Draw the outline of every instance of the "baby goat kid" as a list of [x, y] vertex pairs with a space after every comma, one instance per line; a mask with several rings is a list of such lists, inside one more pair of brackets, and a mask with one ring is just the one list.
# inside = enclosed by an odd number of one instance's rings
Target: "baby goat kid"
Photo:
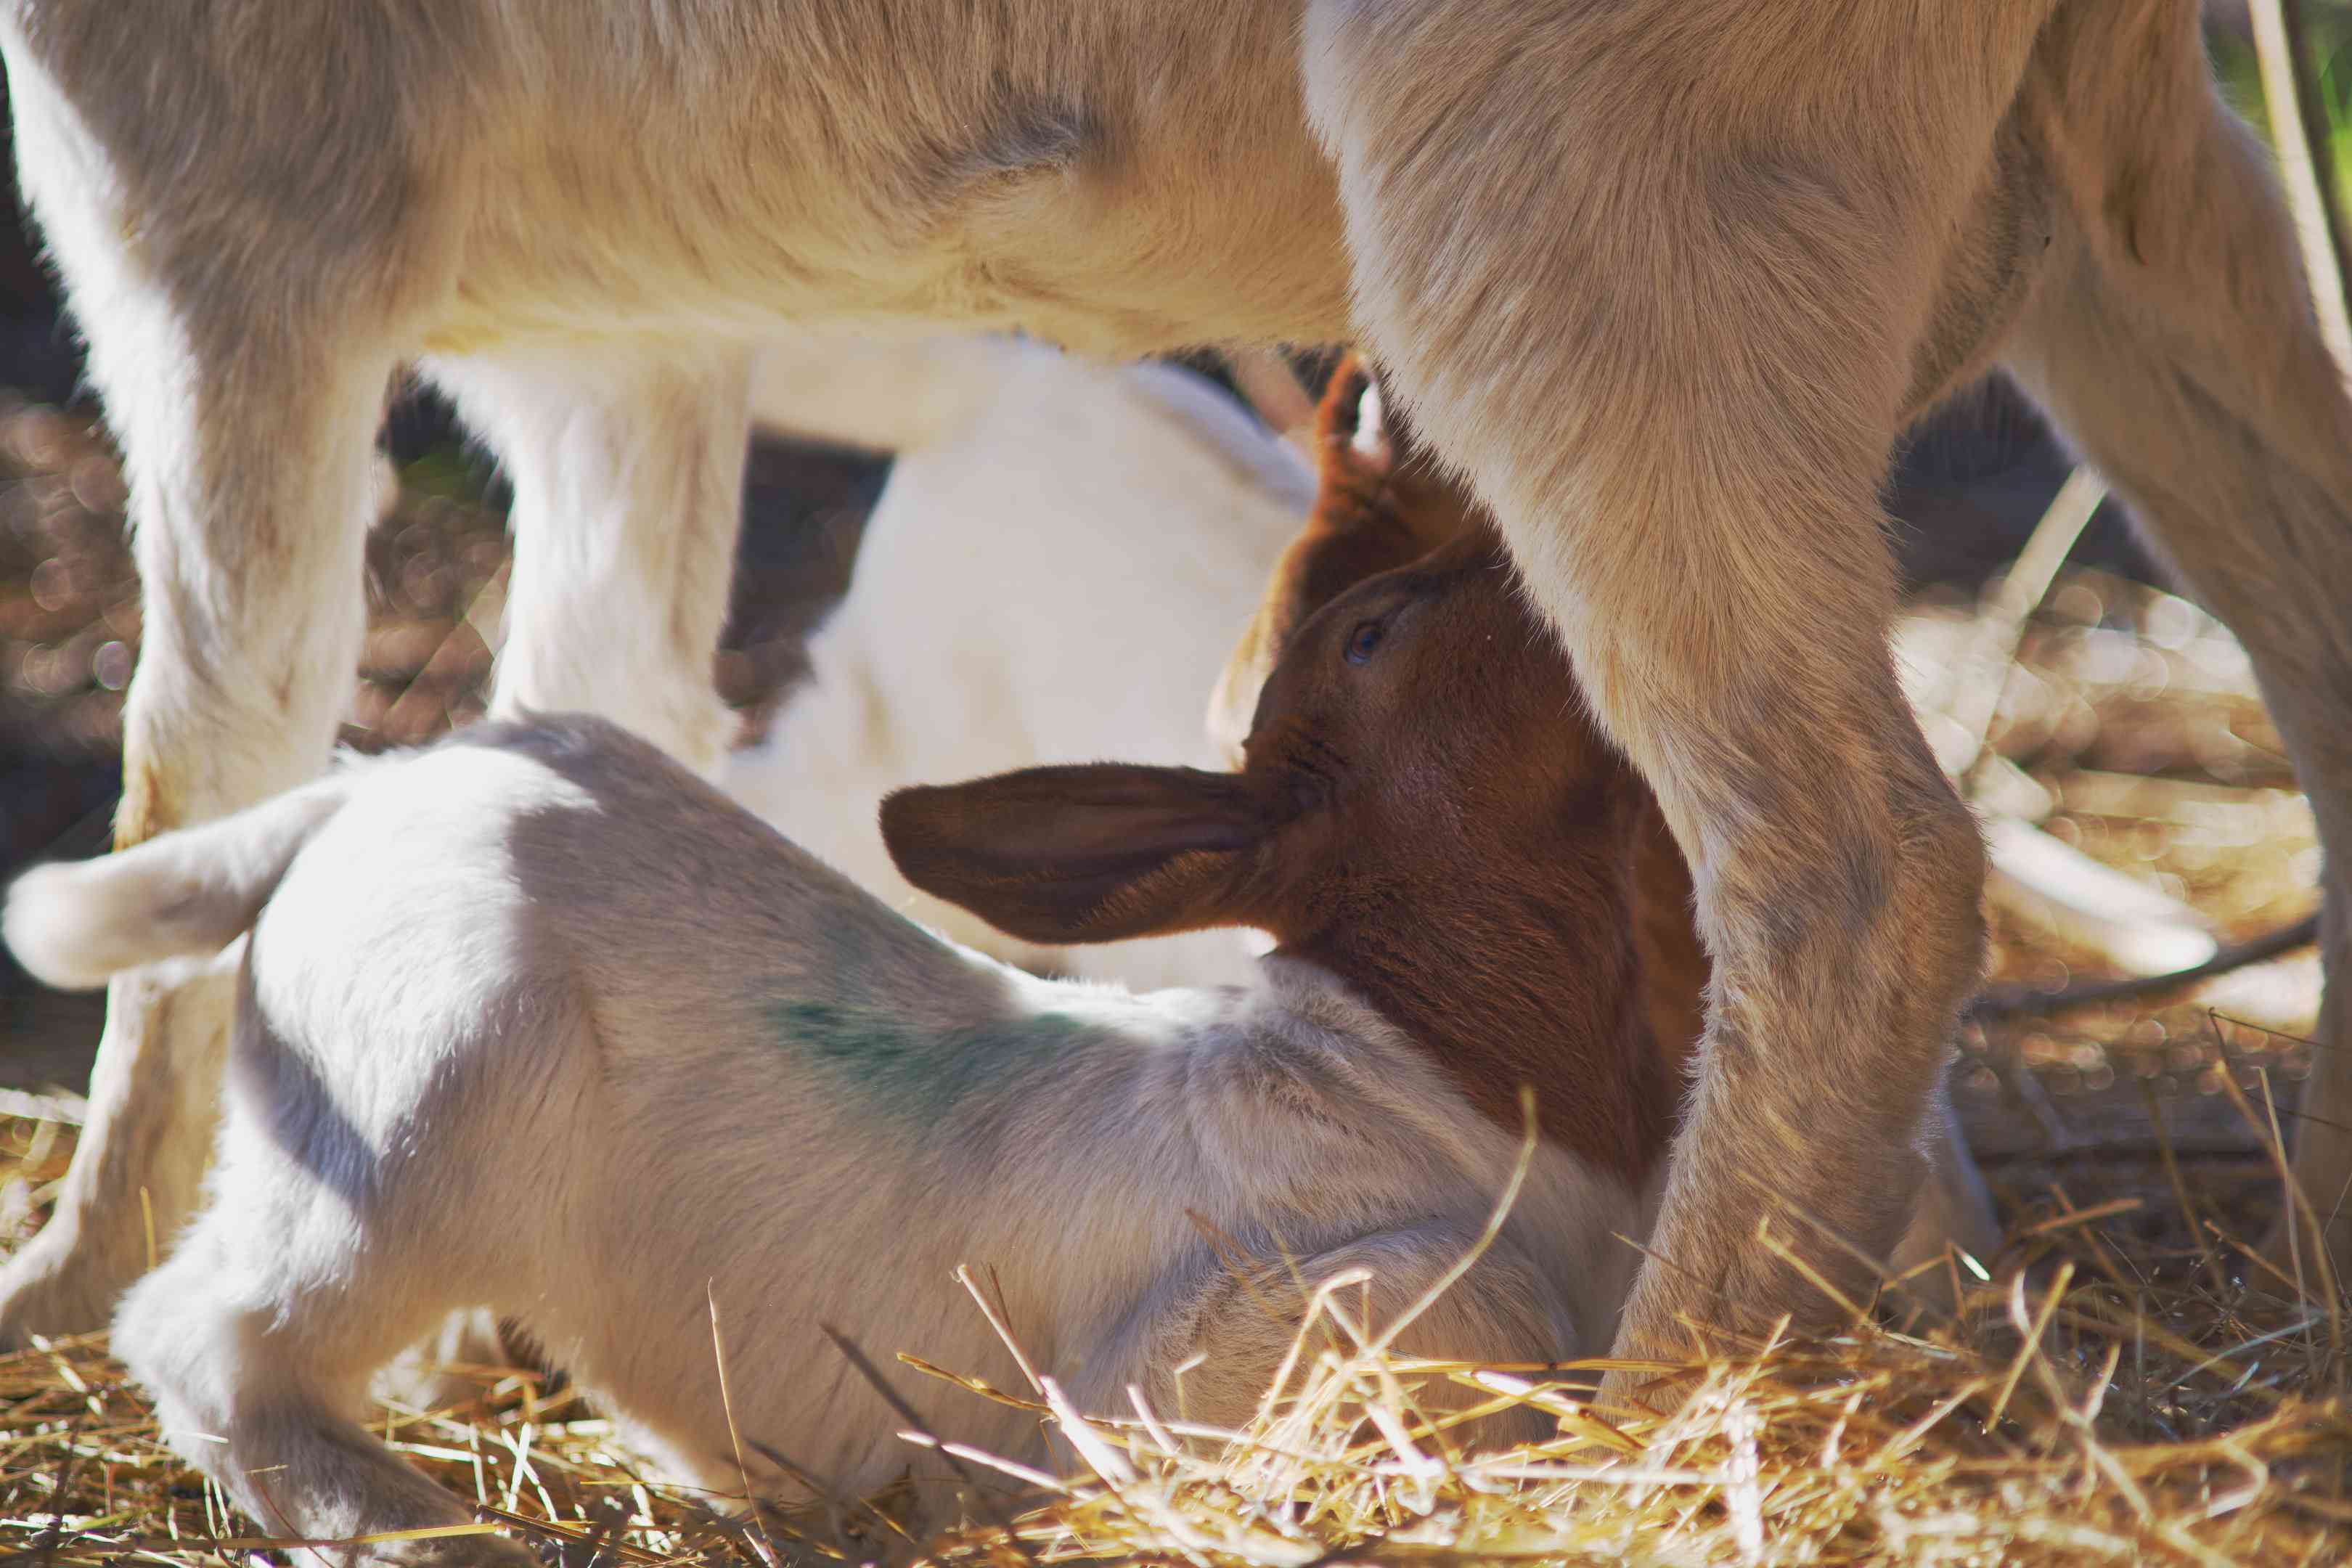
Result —
[[[1245, 1417], [1291, 1331], [1266, 1307], [1349, 1269], [1370, 1270], [1372, 1321], [1388, 1321], [1471, 1247], [1516, 1163], [1521, 1084], [1534, 1086], [1542, 1141], [1500, 1239], [1402, 1342], [1511, 1360], [1605, 1351], [1630, 1280], [1660, 1190], [1676, 1092], [1637, 989], [1635, 830], [1648, 796], [1586, 720], [1573, 677], [1484, 529], [1308, 605], [1331, 553], [1362, 542], [1333, 529], [1288, 557], [1289, 633], [1235, 774], [1123, 764], [1047, 767], [891, 796], [883, 828], [908, 879], [1034, 942], [1065, 943], [1246, 923], [1279, 939], [1254, 986], [1140, 994], [1029, 976], [926, 934], [618, 728], [585, 717], [481, 725], [414, 757], [357, 764], [259, 807], [88, 865], [32, 872], [10, 898], [7, 940], [37, 973], [73, 982], [249, 937], [211, 1201], [167, 1262], [126, 1299], [114, 1338], [179, 1448], [267, 1525], [314, 1539], [435, 1526], [468, 1516], [357, 1424], [368, 1375], [453, 1309], [480, 1303], [515, 1319], [688, 1480], [740, 1494], [716, 1337], [754, 1493], [801, 1496], [795, 1467], [850, 1493], [883, 1484], [914, 1459], [898, 1416], [824, 1342], [820, 1323], [1015, 1387], [1020, 1374], [950, 1271], [984, 1264], [1026, 1349], [1087, 1410], [1124, 1407], [1130, 1384], [1162, 1409], [1225, 1423]], [[905, 1377], [899, 1389], [933, 1429], [1003, 1452], [1036, 1447], [1031, 1416]], [[477, 1536], [353, 1548], [358, 1562], [522, 1562], [520, 1548]]]

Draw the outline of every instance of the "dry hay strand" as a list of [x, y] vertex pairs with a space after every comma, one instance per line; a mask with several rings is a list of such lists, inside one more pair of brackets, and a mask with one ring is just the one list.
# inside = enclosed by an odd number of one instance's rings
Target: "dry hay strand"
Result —
[[[900, 1354], [902, 1366], [1034, 1411], [1066, 1466], [1053, 1474], [1013, 1458], [953, 1449], [961, 1469], [992, 1471], [1013, 1500], [920, 1544], [898, 1530], [898, 1500], [730, 1518], [729, 1501], [651, 1480], [596, 1415], [534, 1373], [470, 1368], [480, 1400], [464, 1412], [376, 1407], [370, 1427], [473, 1509], [480, 1530], [506, 1529], [574, 1565], [933, 1560], [950, 1564], [1116, 1560], [1307, 1568], [1335, 1562], [1604, 1558], [1629, 1564], [1895, 1564], [2325, 1563], [2352, 1555], [2352, 1410], [2345, 1397], [2345, 1299], [2273, 1268], [2206, 1220], [2194, 1247], [2157, 1248], [2130, 1226], [2137, 1198], [2082, 1209], [2059, 1200], [2021, 1216], [1986, 1280], [1957, 1258], [1941, 1268], [1969, 1286], [1957, 1320], [1906, 1302], [1912, 1281], [1886, 1279], [1879, 1301], [1828, 1338], [1706, 1333], [1704, 1354], [1631, 1369], [1685, 1397], [1671, 1415], [1593, 1403], [1599, 1363], [1496, 1366], [1398, 1356], [1366, 1321], [1360, 1278], [1333, 1281], [1304, 1304], [1300, 1335], [1252, 1424], [1234, 1433], [1195, 1424], [1179, 1408], [1076, 1413], [1048, 1376], [1013, 1394]], [[96, 1335], [42, 1342], [0, 1362], [0, 1563], [208, 1564], [275, 1558], [289, 1542], [244, 1518], [159, 1441], [151, 1409]], [[1476, 1418], [1523, 1405], [1552, 1417], [1558, 1436], [1535, 1446], [1484, 1452], [1470, 1440]], [[62, 1134], [9, 1124], [10, 1153], [60, 1170]]]
[[[1582, 1413], [1576, 1390], [1545, 1373], [1335, 1353], [1319, 1357], [1288, 1410], [1206, 1449], [1163, 1439], [1149, 1420], [1085, 1424], [1064, 1413], [1059, 1425], [1092, 1462], [1024, 1531], [1041, 1560], [1111, 1556], [1305, 1567], [1324, 1562], [1546, 1558], [1667, 1564], [2239, 1563], [2336, 1562], [2352, 1544], [2340, 1489], [2352, 1436], [2341, 1403], [2260, 1381], [2253, 1360], [2186, 1346], [2144, 1307], [2135, 1312], [2065, 1268], [2039, 1294], [2020, 1275], [2004, 1310], [1976, 1331], [1916, 1336], [1872, 1324], [1826, 1342], [1769, 1342], [1675, 1370], [1690, 1397], [1674, 1415], [1621, 1421], [1609, 1442]], [[1559, 1441], [1488, 1455], [1457, 1447], [1421, 1400], [1437, 1380], [1491, 1396], [1486, 1407], [1530, 1402], [1565, 1415]], [[2151, 1440], [2133, 1430], [2142, 1421], [2191, 1428]]]

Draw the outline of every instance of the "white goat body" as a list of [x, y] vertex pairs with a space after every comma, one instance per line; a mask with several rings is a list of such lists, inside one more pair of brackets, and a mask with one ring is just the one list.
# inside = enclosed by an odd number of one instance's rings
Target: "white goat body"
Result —
[[[881, 1359], [902, 1348], [1012, 1387], [1020, 1374], [950, 1271], [982, 1267], [1031, 1356], [1088, 1409], [1123, 1405], [1130, 1384], [1169, 1410], [1222, 1422], [1244, 1416], [1287, 1337], [1265, 1303], [1360, 1265], [1373, 1272], [1375, 1310], [1393, 1314], [1471, 1247], [1514, 1166], [1517, 1141], [1476, 1111], [1424, 1054], [1314, 965], [1270, 957], [1258, 984], [1152, 994], [1037, 978], [939, 940], [901, 919], [645, 744], [600, 720], [479, 725], [414, 758], [360, 763], [278, 801], [97, 862], [27, 875], [7, 906], [8, 941], [53, 980], [94, 978], [53, 936], [110, 931], [105, 963], [217, 947], [252, 921], [211, 1202], [169, 1260], [126, 1300], [114, 1345], [158, 1397], [163, 1426], [258, 1519], [313, 1536], [446, 1522], [456, 1507], [353, 1426], [367, 1375], [455, 1308], [480, 1304], [518, 1319], [683, 1478], [725, 1495], [741, 1487], [713, 1335], [722, 1336], [733, 1422], [758, 1495], [799, 1495], [775, 1454], [853, 1493], [882, 1485], [917, 1456], [894, 1436], [905, 1424], [824, 1342], [819, 1325], [837, 1323]], [[1630, 1277], [1653, 1197], [1547, 1143], [1498, 1241], [1418, 1331], [1453, 1354], [1565, 1355], [1605, 1347]], [[1036, 1423], [1019, 1411], [898, 1379], [931, 1430], [1006, 1453], [1034, 1449]], [[1196, 1349], [1209, 1359], [1177, 1387], [1166, 1372]], [[350, 1474], [321, 1472], [322, 1435]]]

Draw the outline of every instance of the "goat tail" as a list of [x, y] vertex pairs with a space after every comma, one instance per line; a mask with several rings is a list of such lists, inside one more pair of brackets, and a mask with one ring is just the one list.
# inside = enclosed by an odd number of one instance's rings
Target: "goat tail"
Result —
[[215, 822], [169, 833], [131, 848], [89, 861], [40, 866], [20, 876], [9, 889], [0, 918], [0, 936], [26, 971], [53, 987], [93, 989], [119, 972], [189, 955], [215, 955], [250, 928], [300, 849], [342, 805], [352, 787], [348, 777], [339, 773]]

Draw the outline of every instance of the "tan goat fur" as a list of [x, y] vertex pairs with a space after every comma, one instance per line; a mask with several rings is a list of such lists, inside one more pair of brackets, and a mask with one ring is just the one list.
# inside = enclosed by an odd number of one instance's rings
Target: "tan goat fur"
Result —
[[[1691, 865], [1717, 975], [1707, 1035], [1654, 1245], [1620, 1334], [1629, 1352], [1677, 1342], [1680, 1321], [1821, 1314], [1823, 1298], [1754, 1240], [1767, 1220], [1841, 1286], [1861, 1269], [1775, 1203], [1780, 1198], [1874, 1253], [1893, 1242], [1921, 1173], [1914, 1131], [1980, 955], [1979, 838], [1901, 704], [1885, 640], [1894, 592], [1874, 488], [1905, 423], [1965, 378], [2006, 365], [2133, 504], [2154, 541], [2246, 642], [2332, 850], [2326, 956], [2340, 978], [2352, 811], [2351, 409], [2312, 323], [2285, 222], [2257, 145], [2213, 96], [2189, 0], [908, 0], [858, 6], [719, 0], [9, 0], [0, 10], [24, 184], [65, 275], [131, 477], [149, 638], [128, 711], [125, 844], [293, 785], [321, 764], [357, 645], [369, 445], [389, 379], [408, 363], [450, 391], [514, 476], [519, 553], [502, 704], [600, 710], [706, 768], [725, 731], [706, 677], [725, 595], [751, 340], [782, 321], [877, 331], [1011, 326], [1103, 355], [1209, 341], [1357, 339], [1431, 443], [1489, 505], [1612, 736], [1653, 784]], [[118, 981], [88, 1137], [50, 1229], [8, 1266], [0, 1320], [11, 1331], [91, 1328], [143, 1264], [140, 1191], [168, 1238], [194, 1200], [209, 1134], [226, 993]], [[2296, 1171], [2321, 1214], [2335, 1215], [2352, 1170], [2352, 1050], [2322, 1051]], [[2348, 1044], [2340, 979], [2326, 997], [2322, 1044]]]

